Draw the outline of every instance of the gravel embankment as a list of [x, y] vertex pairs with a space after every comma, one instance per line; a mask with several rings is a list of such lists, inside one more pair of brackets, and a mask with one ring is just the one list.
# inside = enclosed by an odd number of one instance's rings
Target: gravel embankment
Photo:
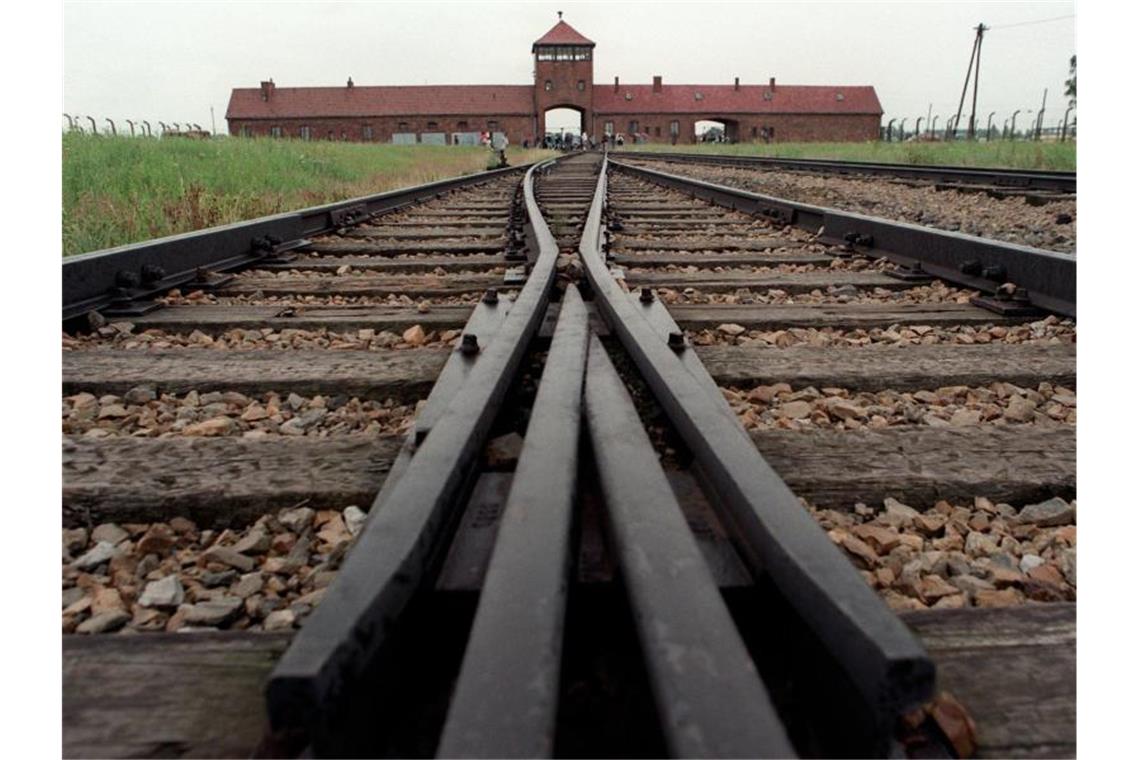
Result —
[[888, 390], [873, 392], [855, 392], [845, 388], [803, 388], [795, 391], [788, 383], [756, 386], [750, 389], [722, 388], [723, 394], [747, 430], [870, 429], [916, 425], [935, 427], [967, 427], [982, 424], [1006, 425], [1076, 423], [1076, 396], [1073, 390], [1043, 382], [1035, 389], [999, 382], [982, 387], [952, 386], [909, 392]]
[[804, 502], [805, 507], [891, 608], [898, 610], [969, 607], [1005, 607], [1034, 602], [1075, 601], [1076, 595], [1076, 503], [1057, 498], [1020, 508], [979, 497], [972, 504], [958, 505], [941, 500], [923, 511], [889, 498], [877, 509], [858, 502], [850, 512], [819, 508]]
[[102, 524], [89, 531], [85, 528], [63, 529], [62, 571], [63, 596], [62, 627], [64, 633], [152, 632], [218, 629], [284, 631], [294, 629], [318, 604], [367, 515], [354, 505], [340, 510], [317, 510], [303, 505], [260, 518], [254, 525], [240, 530], [201, 530], [193, 521], [180, 517], [153, 524]]
[[803, 346], [828, 347], [858, 347], [872, 345], [923, 345], [946, 344], [972, 345], [993, 343], [1012, 344], [1060, 344], [1076, 342], [1076, 330], [1074, 321], [1051, 316], [1033, 323], [1010, 325], [892, 325], [885, 328], [857, 329], [811, 328], [791, 328], [776, 330], [749, 329], [737, 324], [725, 323], [714, 329], [688, 331], [687, 336], [694, 345], [726, 345], [786, 347]]
[[139, 385], [122, 396], [84, 393], [63, 397], [62, 428], [65, 435], [99, 438], [122, 436], [163, 438], [173, 436], [265, 438], [271, 436], [301, 436], [324, 437], [347, 434], [400, 435], [410, 430], [417, 407], [391, 399], [363, 400], [341, 396], [321, 396], [305, 397], [292, 393], [284, 396], [271, 392], [252, 397], [236, 392], [157, 394], [153, 386]]
[[637, 160], [636, 164], [662, 172], [681, 175], [799, 202], [835, 208], [1056, 251], [1074, 253], [1076, 249], [1076, 199], [1058, 199], [1036, 206], [1017, 196], [994, 198], [982, 192], [939, 191], [932, 186], [915, 186], [885, 180], [827, 176], [765, 169], [747, 169]]
[[[419, 298], [415, 299], [403, 294], [390, 294], [386, 296], [353, 296], [341, 294], [315, 295], [288, 294], [267, 296], [259, 292], [250, 294], [230, 295], [193, 291], [184, 295], [179, 289], [168, 291], [166, 296], [156, 299], [160, 303], [167, 306], [210, 305], [268, 306], [273, 305], [289, 308], [308, 306], [339, 306], [348, 305], [371, 306], [415, 307], [426, 313], [433, 305], [475, 305], [483, 296], [482, 291], [472, 291], [444, 297]], [[516, 298], [517, 290], [499, 290], [500, 298]]]
[[[940, 281], [931, 284], [898, 290], [877, 287], [869, 289], [861, 289], [853, 285], [831, 286], [825, 289], [816, 289], [806, 293], [789, 293], [781, 289], [754, 290], [747, 288], [740, 288], [731, 293], [705, 291], [692, 286], [681, 289], [663, 288], [654, 289], [657, 296], [666, 304], [830, 304], [865, 303], [914, 304], [948, 303], [969, 304], [970, 299], [979, 295], [979, 291], [951, 287]], [[627, 290], [631, 287], [622, 279], [619, 283]]]
[[197, 330], [185, 333], [152, 328], [135, 333], [135, 324], [128, 322], [116, 322], [102, 327], [89, 335], [62, 335], [62, 349], [66, 351], [101, 348], [132, 350], [207, 349], [229, 350], [306, 349], [387, 351], [456, 344], [463, 330], [425, 331], [421, 325], [413, 325], [401, 333], [367, 328], [351, 332], [340, 332], [323, 329], [314, 330], [261, 328], [257, 329], [231, 329], [215, 337]]

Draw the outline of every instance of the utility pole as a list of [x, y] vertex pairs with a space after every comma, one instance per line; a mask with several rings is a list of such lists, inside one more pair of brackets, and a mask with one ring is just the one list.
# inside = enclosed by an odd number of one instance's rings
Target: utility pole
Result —
[[972, 113], [968, 129], [968, 136], [972, 138], [974, 133], [974, 114], [976, 107], [978, 76], [980, 68], [980, 50], [984, 32], [988, 29], [982, 22], [975, 28], [976, 34], [970, 59], [968, 65], [957, 113], [954, 120], [954, 128], [956, 133], [962, 111], [972, 69], [974, 76], [974, 92]]
[[980, 22], [976, 29], [977, 33], [977, 54], [975, 62], [974, 81], [974, 87], [971, 112], [969, 124], [968, 139], [974, 139], [976, 136], [976, 123], [975, 119], [978, 93], [978, 83], [980, 68], [981, 49], [983, 40], [983, 35], [987, 28]]
[[210, 110], [211, 116], [211, 124], [212, 128], [211, 130], [211, 134], [216, 136], [216, 126], [214, 114], [214, 108], [211, 104]]
[[1041, 108], [1036, 121], [1035, 140], [1039, 141], [1041, 136], [1048, 89], [1045, 88], [1042, 101]]

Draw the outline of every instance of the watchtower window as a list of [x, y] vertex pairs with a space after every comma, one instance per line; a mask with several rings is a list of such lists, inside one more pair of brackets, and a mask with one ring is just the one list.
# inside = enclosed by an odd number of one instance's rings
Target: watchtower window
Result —
[[536, 53], [538, 61], [587, 61], [591, 60], [592, 52], [590, 48], [585, 46], [543, 46], [538, 48]]

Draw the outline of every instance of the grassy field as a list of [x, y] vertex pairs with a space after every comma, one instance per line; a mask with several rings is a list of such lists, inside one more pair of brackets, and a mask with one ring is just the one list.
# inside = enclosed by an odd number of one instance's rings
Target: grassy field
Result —
[[[160, 140], [64, 133], [62, 142], [63, 254], [70, 255], [253, 218], [483, 170], [488, 166], [489, 150], [480, 147], [418, 146], [230, 138], [207, 140], [173, 139]], [[554, 153], [510, 147], [507, 159], [516, 166]]]
[[631, 150], [720, 154], [790, 158], [813, 158], [907, 164], [935, 164], [960, 166], [1076, 171], [1076, 143], [996, 141], [992, 143], [962, 142], [946, 143], [935, 142], [891, 143], [880, 142], [848, 143], [700, 144], [676, 145], [649, 144], [625, 147]]

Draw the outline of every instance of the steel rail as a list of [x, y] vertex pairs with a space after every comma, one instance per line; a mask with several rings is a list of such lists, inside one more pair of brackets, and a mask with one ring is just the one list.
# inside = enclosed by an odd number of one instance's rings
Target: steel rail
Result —
[[675, 350], [661, 339], [632, 296], [623, 291], [606, 268], [602, 252], [602, 215], [606, 189], [606, 160], [581, 239], [580, 256], [598, 308], [633, 359], [670, 420], [692, 452], [726, 525], [734, 532], [738, 544], [753, 573], [766, 574], [802, 618], [806, 620], [864, 698], [879, 730], [886, 733], [899, 713], [929, 697], [934, 685], [934, 667], [919, 641], [871, 589], [800, 504], [795, 495], [763, 459], [731, 410], [713, 398], [716, 391], [690, 372]]
[[1070, 317], [1076, 317], [1076, 256], [844, 211], [801, 203], [635, 166], [611, 160], [610, 165], [623, 172], [724, 206], [817, 233], [824, 242], [850, 245], [873, 256], [882, 256], [903, 267], [989, 294], [995, 294], [1004, 283], [1012, 283], [1025, 290], [1026, 303]]
[[659, 718], [671, 757], [794, 757], [796, 752], [728, 610], [624, 384], [596, 336], [591, 338], [586, 385], [586, 417], [613, 545], [638, 632]]
[[542, 321], [555, 278], [558, 247], [538, 209], [533, 187], [534, 172], [552, 161], [530, 167], [524, 180], [525, 201], [539, 253], [527, 281], [492, 340], [470, 359], [472, 370], [413, 454], [397, 483], [372, 504], [370, 517], [321, 603], [292, 642], [271, 675], [266, 691], [271, 725], [275, 732], [302, 734], [316, 755], [338, 755], [348, 751], [337, 729], [337, 714], [346, 703], [358, 698], [359, 679], [385, 645], [401, 612], [436, 570], [447, 533], [458, 517], [459, 505], [493, 421], [530, 342]]
[[944, 182], [958, 182], [970, 184], [991, 184], [1002, 188], [1056, 191], [1068, 193], [1076, 193], [1077, 177], [1075, 172], [935, 165], [901, 164], [825, 159], [798, 159], [758, 156], [743, 156], [679, 153], [661, 153], [623, 150], [618, 153], [624, 157], [692, 164], [699, 163], [747, 168], [781, 168], [848, 175], [881, 175]]
[[589, 333], [587, 308], [572, 283], [565, 291], [525, 437], [479, 597], [479, 602], [437, 753], [438, 757], [550, 757], [554, 746], [564, 620], [572, 559], [571, 531], [574, 506], [576, 502], [581, 402]]
[[436, 197], [457, 189], [479, 185], [499, 177], [530, 168], [526, 165], [483, 172], [236, 223], [67, 257], [62, 260], [62, 319], [66, 321], [106, 307], [116, 302], [152, 298], [197, 280], [205, 272], [221, 272], [252, 264], [286, 250], [311, 236], [327, 232], [376, 214], [386, 213]]

